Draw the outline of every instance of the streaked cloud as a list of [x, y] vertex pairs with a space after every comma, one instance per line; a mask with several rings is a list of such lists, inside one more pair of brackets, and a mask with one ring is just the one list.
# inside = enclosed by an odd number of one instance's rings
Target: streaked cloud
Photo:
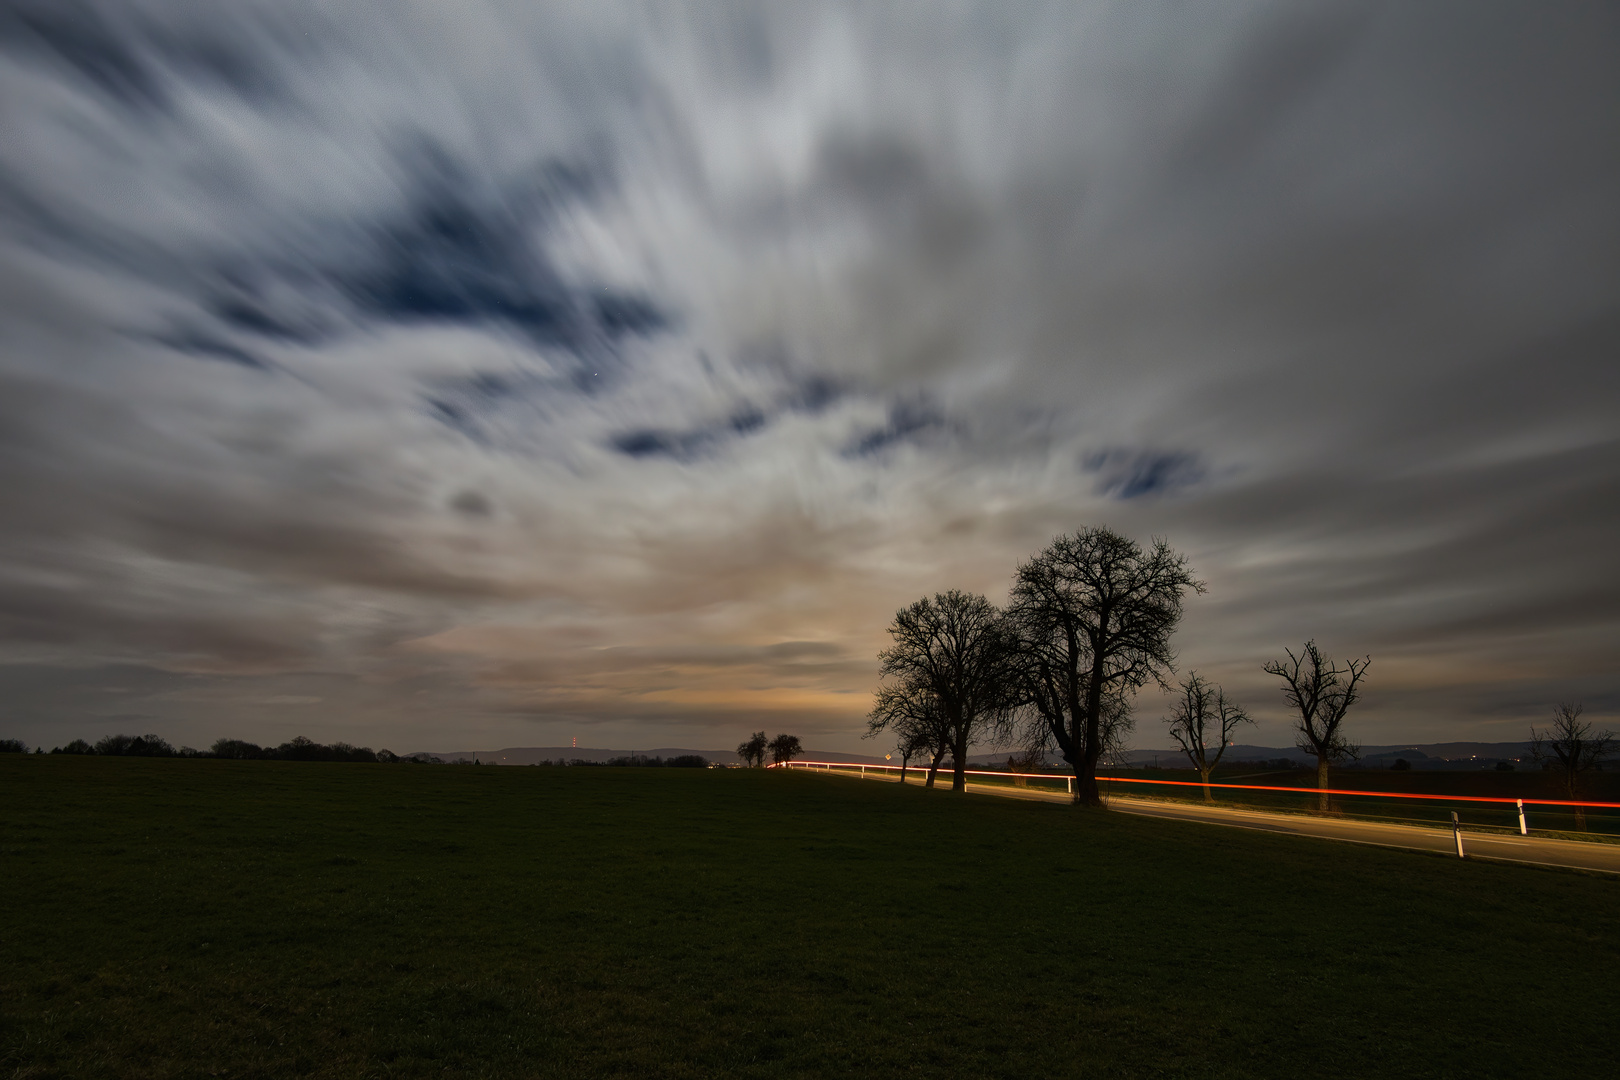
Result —
[[1366, 741], [1514, 736], [1553, 699], [1584, 698], [1595, 716], [1620, 710], [1610, 659], [1620, 638], [1620, 592], [1609, 586], [1620, 468], [1620, 143], [1620, 29], [1610, 8], [1505, 6], [961, 4], [917, 14], [873, 5], [389, 4], [13, 1], [0, 14], [0, 666], [18, 737], [57, 742], [122, 723], [193, 743], [226, 734], [273, 742], [300, 732], [403, 750], [442, 745], [553, 743], [585, 726], [616, 745], [708, 742], [773, 724], [854, 748], [888, 618], [915, 595], [955, 586], [1003, 595], [1014, 565], [1060, 531], [1098, 522], [1177, 544], [1209, 582], [1180, 639], [1183, 663], [1223, 681], [1264, 721], [1258, 739], [1286, 738], [1261, 662], [1313, 635], [1336, 654], [1374, 654], [1361, 730]]

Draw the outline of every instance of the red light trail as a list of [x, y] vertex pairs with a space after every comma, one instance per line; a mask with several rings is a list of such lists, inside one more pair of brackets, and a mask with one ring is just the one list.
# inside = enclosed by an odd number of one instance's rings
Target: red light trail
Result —
[[[1211, 783], [1210, 788], [1280, 792], [1307, 795], [1322, 794], [1439, 801], [1536, 805], [1545, 806], [1620, 809], [1620, 802], [1583, 802], [1563, 800], [1410, 793], [1406, 792], [1308, 788], [1259, 785]], [[899, 771], [899, 766], [871, 764], [798, 761], [771, 765], [767, 767], [820, 767], [846, 769]], [[1178, 781], [1098, 776], [1098, 782], [1166, 786], [1180, 786], [1202, 788], [1206, 785], [1196, 781]], [[964, 775], [969, 775], [1066, 781], [1073, 778], [1065, 774], [1036, 774], [1004, 772], [991, 770], [964, 770]], [[908, 768], [907, 772], [924, 772], [917, 768]]]

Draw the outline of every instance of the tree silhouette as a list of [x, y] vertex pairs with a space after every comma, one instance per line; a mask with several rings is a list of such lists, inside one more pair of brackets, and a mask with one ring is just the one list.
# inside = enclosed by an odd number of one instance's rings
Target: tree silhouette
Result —
[[769, 742], [768, 747], [774, 764], [780, 764], [790, 761], [803, 752], [799, 736], [785, 734], [779, 734]]
[[952, 745], [951, 730], [932, 690], [921, 682], [911, 681], [880, 687], [872, 710], [868, 717], [869, 729], [864, 738], [870, 738], [887, 729], [896, 736], [898, 750], [902, 757], [901, 782], [905, 781], [906, 770], [910, 759], [918, 754], [927, 754], [930, 758], [925, 787], [933, 788], [940, 762]]
[[1184, 593], [1204, 591], [1204, 584], [1194, 578], [1186, 559], [1158, 538], [1146, 549], [1131, 539], [1100, 526], [1056, 538], [1049, 547], [1018, 568], [1008, 617], [1019, 638], [1021, 700], [1035, 710], [1038, 723], [1076, 773], [1074, 802], [1095, 807], [1102, 803], [1096, 779], [1097, 762], [1128, 725], [1129, 698], [1150, 679], [1163, 686], [1174, 665], [1169, 640], [1181, 617]]
[[[1558, 775], [1562, 788], [1571, 801], [1579, 800], [1580, 773], [1599, 767], [1602, 760], [1616, 748], [1616, 735], [1610, 730], [1594, 731], [1591, 722], [1580, 720], [1585, 707], [1579, 703], [1561, 703], [1554, 708], [1552, 723], [1545, 731], [1531, 727], [1533, 757]], [[1586, 826], [1584, 807], [1575, 807], [1577, 829], [1584, 831]]]
[[1299, 714], [1296, 727], [1298, 749], [1316, 756], [1320, 812], [1329, 811], [1329, 765], [1338, 760], [1359, 758], [1360, 747], [1344, 738], [1341, 728], [1345, 714], [1358, 698], [1358, 684], [1370, 663], [1370, 657], [1351, 661], [1341, 669], [1310, 640], [1298, 656], [1285, 649], [1288, 661], [1271, 661], [1264, 665], [1263, 671], [1283, 679], [1285, 699]]
[[739, 745], [736, 751], [738, 757], [743, 760], [745, 764], [751, 767], [757, 767], [763, 763], [768, 744], [764, 731], [754, 732], [750, 738]]
[[894, 644], [880, 653], [880, 673], [897, 685], [925, 689], [932, 695], [950, 735], [950, 745], [954, 758], [953, 791], [964, 791], [968, 747], [991, 735], [1007, 721], [1014, 698], [1012, 641], [997, 609], [981, 595], [951, 590], [921, 599], [898, 612], [888, 631]]
[[[1223, 756], [1233, 732], [1238, 726], [1254, 722], [1242, 708], [1226, 699], [1220, 686], [1211, 684], [1192, 671], [1180, 684], [1181, 696], [1173, 703], [1171, 716], [1166, 719], [1171, 736], [1191, 761], [1200, 776], [1206, 801], [1213, 801], [1210, 785], [1210, 775]], [[1216, 744], [1212, 758], [1209, 745], [1212, 739]]]

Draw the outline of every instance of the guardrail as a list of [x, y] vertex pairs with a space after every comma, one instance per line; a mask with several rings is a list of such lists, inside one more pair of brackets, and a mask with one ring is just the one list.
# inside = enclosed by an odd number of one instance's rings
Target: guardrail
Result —
[[[1220, 803], [1288, 813], [1318, 813], [1317, 804], [1324, 791], [1334, 800], [1332, 815], [1438, 826], [1450, 826], [1454, 809], [1472, 807], [1468, 828], [1530, 833], [1526, 807], [1538, 809], [1537, 832], [1620, 834], [1620, 802], [1427, 793], [1212, 782], [1206, 788], [1221, 793]], [[1196, 781], [1098, 775], [1099, 784], [1107, 795], [1183, 801], [1195, 796], [1201, 803], [1206, 784]], [[1073, 775], [967, 769], [964, 774], [983, 784], [1004, 783], [1028, 788], [1035, 781], [1049, 786], [1053, 793], [1073, 794]], [[867, 777], [901, 773], [901, 766], [839, 762], [793, 761], [771, 767], [823, 769]], [[907, 767], [906, 772], [926, 774], [926, 768]], [[941, 778], [952, 774], [941, 768]]]

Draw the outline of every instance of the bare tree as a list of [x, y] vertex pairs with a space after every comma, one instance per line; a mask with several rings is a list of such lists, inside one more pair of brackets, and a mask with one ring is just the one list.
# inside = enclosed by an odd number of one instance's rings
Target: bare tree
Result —
[[[1135, 726], [1132, 696], [1115, 691], [1105, 696], [1100, 703], [1098, 770], [1118, 763], [1129, 750], [1130, 735]], [[1016, 727], [1015, 740], [1032, 756], [1042, 760], [1055, 750], [1062, 755], [1051, 726], [1037, 707], [1026, 696], [1019, 711], [1021, 722]]]
[[745, 764], [751, 767], [757, 767], [763, 763], [768, 744], [764, 731], [754, 732], [750, 738], [738, 746], [736, 752], [738, 757], [743, 760]]
[[1092, 806], [1102, 805], [1096, 774], [1098, 759], [1110, 748], [1107, 721], [1108, 701], [1124, 703], [1149, 679], [1163, 686], [1175, 660], [1169, 640], [1181, 616], [1184, 593], [1204, 591], [1204, 584], [1193, 577], [1187, 559], [1156, 538], [1149, 549], [1106, 528], [1091, 528], [1056, 538], [1048, 548], [1018, 568], [1008, 618], [1018, 631], [1022, 701], [1034, 710], [1047, 734], [1076, 773], [1074, 802]]
[[1299, 714], [1296, 724], [1297, 749], [1316, 756], [1320, 812], [1330, 810], [1329, 785], [1329, 767], [1332, 762], [1360, 757], [1360, 745], [1347, 741], [1342, 732], [1343, 717], [1358, 698], [1358, 684], [1370, 664], [1370, 657], [1350, 661], [1342, 669], [1321, 651], [1312, 639], [1307, 642], [1298, 656], [1286, 649], [1287, 661], [1272, 661], [1265, 664], [1263, 670], [1284, 680], [1285, 699]]
[[784, 764], [803, 752], [801, 742], [798, 736], [785, 734], [779, 734], [769, 742], [768, 747], [774, 764]]
[[[1221, 687], [1206, 681], [1194, 671], [1180, 683], [1181, 696], [1173, 703], [1171, 716], [1165, 719], [1172, 737], [1187, 755], [1200, 776], [1206, 801], [1213, 801], [1210, 785], [1210, 775], [1221, 759], [1235, 729], [1242, 724], [1253, 724], [1252, 720], [1240, 706], [1227, 700]], [[1212, 739], [1217, 743], [1212, 758], [1209, 744]]]
[[933, 788], [940, 762], [952, 745], [951, 730], [932, 690], [919, 682], [904, 682], [880, 687], [873, 709], [868, 717], [869, 729], [864, 738], [870, 738], [887, 729], [897, 737], [897, 748], [902, 757], [901, 783], [905, 783], [906, 769], [912, 756], [928, 754], [929, 762], [925, 787]]
[[895, 644], [880, 653], [880, 673], [900, 685], [924, 688], [931, 693], [950, 734], [950, 747], [954, 757], [953, 791], [964, 791], [968, 747], [995, 736], [1009, 716], [1012, 688], [1010, 677], [1010, 641], [998, 611], [984, 596], [951, 590], [920, 600], [898, 612], [888, 631]]
[[[1561, 703], [1554, 708], [1552, 723], [1545, 731], [1531, 727], [1533, 757], [1547, 768], [1557, 773], [1567, 797], [1572, 801], [1579, 800], [1580, 773], [1599, 767], [1602, 760], [1616, 749], [1616, 734], [1610, 730], [1594, 731], [1592, 722], [1579, 720], [1585, 708], [1581, 703]], [[1584, 831], [1586, 826], [1584, 807], [1575, 807], [1577, 829]]]

